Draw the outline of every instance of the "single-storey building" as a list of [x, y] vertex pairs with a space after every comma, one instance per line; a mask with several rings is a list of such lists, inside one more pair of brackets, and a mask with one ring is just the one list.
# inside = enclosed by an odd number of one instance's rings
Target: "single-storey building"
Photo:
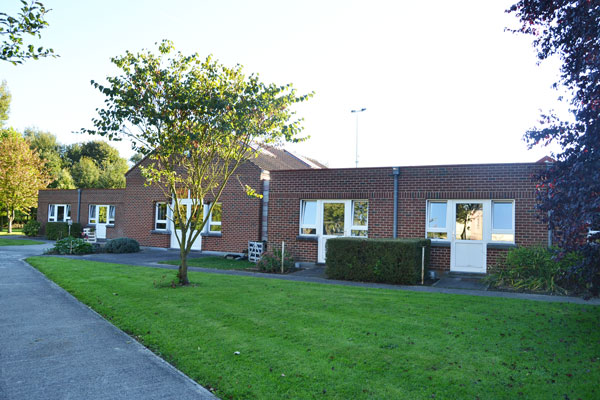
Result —
[[[532, 177], [546, 167], [544, 162], [530, 163], [456, 165], [329, 169], [315, 161], [299, 157], [281, 149], [268, 148], [239, 168], [237, 176], [229, 182], [212, 215], [205, 215], [209, 220], [194, 249], [209, 252], [240, 253], [247, 249], [249, 241], [261, 241], [278, 246], [283, 242], [296, 261], [325, 263], [325, 247], [328, 239], [341, 236], [377, 238], [393, 238], [426, 237], [432, 239], [431, 269], [486, 273], [511, 247], [548, 244], [550, 236], [547, 227], [538, 217], [535, 207], [536, 187]], [[169, 248], [178, 247], [164, 193], [159, 188], [145, 185], [138, 164], [126, 174], [126, 189], [41, 190], [39, 196], [38, 219], [43, 225], [50, 221], [66, 221], [70, 218], [87, 226], [95, 227], [99, 238], [132, 237], [142, 245]], [[263, 195], [262, 199], [247, 197], [243, 184], [251, 186]]]

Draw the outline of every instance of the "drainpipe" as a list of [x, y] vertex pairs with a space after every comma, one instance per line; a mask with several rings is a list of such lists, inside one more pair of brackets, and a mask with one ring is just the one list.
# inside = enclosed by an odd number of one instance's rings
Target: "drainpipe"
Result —
[[398, 185], [399, 175], [400, 171], [398, 166], [393, 168], [394, 184], [394, 188], [393, 207], [394, 205], [393, 214], [393, 239], [397, 238], [398, 211]]
[[[548, 246], [549, 248], [552, 247], [552, 237], [553, 233], [552, 229], [548, 229]], [[548, 224], [550, 223], [551, 213], [549, 210], [547, 214], [548, 218]]]
[[77, 212], [77, 223], [80, 223], [80, 217], [81, 199], [81, 193], [82, 189], [78, 188], [80, 189], [77, 189], [78, 193], [78, 197]]

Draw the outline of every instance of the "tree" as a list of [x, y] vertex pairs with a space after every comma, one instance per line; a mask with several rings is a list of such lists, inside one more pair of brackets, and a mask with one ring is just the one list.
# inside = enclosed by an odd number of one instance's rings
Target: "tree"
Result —
[[98, 181], [100, 177], [101, 172], [95, 161], [90, 158], [86, 157], [82, 157], [78, 162], [73, 165], [72, 170], [72, 177], [74, 181], [77, 188], [93, 188], [99, 186]]
[[521, 27], [514, 31], [535, 36], [533, 43], [540, 61], [555, 55], [559, 56], [562, 62], [560, 78], [554, 87], [562, 87], [571, 94], [570, 111], [573, 117], [572, 121], [561, 120], [552, 112], [542, 115], [539, 126], [527, 132], [525, 137], [530, 147], [555, 143], [560, 144], [561, 152], [552, 156], [557, 160], [539, 175], [538, 195], [539, 207], [562, 248], [568, 251], [578, 250], [585, 258], [571, 269], [571, 276], [584, 280], [595, 295], [600, 289], [600, 246], [597, 242], [600, 237], [600, 233], [588, 235], [589, 230], [600, 230], [600, 10], [598, 0], [520, 0], [506, 12], [515, 14], [520, 19]]
[[82, 157], [86, 157], [96, 161], [101, 169], [105, 168], [118, 160], [126, 161], [121, 158], [118, 150], [113, 147], [108, 143], [99, 140], [77, 143], [67, 146], [65, 153], [65, 158], [72, 164], [77, 163]]
[[58, 143], [55, 135], [49, 132], [45, 132], [32, 128], [26, 128], [23, 135], [29, 144], [31, 149], [36, 151], [40, 158], [45, 162], [45, 166], [48, 173], [52, 180], [48, 186], [54, 188], [58, 186], [58, 179], [61, 177], [63, 168], [63, 161], [61, 155], [61, 147]]
[[0, 129], [4, 124], [9, 118], [9, 112], [10, 108], [11, 96], [5, 79], [0, 86]]
[[144, 157], [144, 154], [140, 152], [136, 152], [135, 154], [130, 157], [129, 161], [134, 165], [139, 164], [137, 163], [141, 162]]
[[0, 46], [0, 60], [8, 61], [15, 65], [23, 63], [27, 59], [37, 59], [41, 57], [54, 56], [54, 49], [46, 49], [42, 47], [36, 47], [31, 43], [27, 43], [23, 40], [25, 35], [41, 38], [41, 30], [47, 27], [48, 23], [45, 19], [46, 15], [49, 11], [41, 2], [21, 0], [22, 6], [19, 13], [14, 17], [0, 11], [0, 36], [2, 39]]
[[126, 183], [125, 174], [129, 168], [125, 159], [120, 158], [115, 161], [107, 165], [101, 172], [98, 181], [98, 187], [107, 188], [124, 188]]
[[[297, 136], [301, 130], [300, 120], [289, 121], [294, 114], [290, 107], [294, 104], [305, 100], [311, 95], [297, 96], [291, 85], [262, 84], [257, 75], [244, 76], [241, 66], [230, 68], [220, 64], [209, 57], [203, 60], [196, 54], [185, 56], [175, 51], [171, 42], [163, 41], [158, 48], [158, 55], [148, 51], [135, 54], [129, 52], [111, 60], [121, 71], [121, 75], [107, 78], [107, 86], [92, 81], [93, 86], [105, 94], [105, 109], [98, 109], [99, 117], [93, 120], [95, 130], [84, 130], [85, 133], [98, 134], [117, 140], [127, 137], [133, 139], [133, 149], [149, 155], [147, 162], [141, 169], [148, 185], [156, 185], [163, 190], [172, 212], [176, 237], [180, 248], [179, 283], [186, 286], [189, 282], [187, 272], [187, 256], [208, 219], [193, 217], [201, 215], [205, 200], [211, 200], [210, 212], [219, 199], [224, 188], [239, 166], [253, 154], [252, 145], [258, 143], [276, 143], [282, 141], [298, 141]], [[189, 196], [191, 218], [186, 217], [186, 208], [180, 200]], [[248, 193], [252, 194], [253, 190], [246, 186]]]
[[43, 162], [34, 151], [30, 149], [28, 144], [19, 133], [11, 129], [0, 131], [0, 201], [6, 209], [8, 218], [8, 232], [12, 233], [12, 224], [17, 211], [28, 213], [29, 209], [37, 205], [38, 190], [46, 187], [49, 179], [44, 170]]

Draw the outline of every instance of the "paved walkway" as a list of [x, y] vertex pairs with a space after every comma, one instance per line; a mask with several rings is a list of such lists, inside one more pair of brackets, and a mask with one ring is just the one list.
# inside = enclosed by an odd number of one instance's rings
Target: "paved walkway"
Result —
[[[284, 275], [259, 273], [246, 271], [209, 269], [196, 267], [189, 267], [189, 271], [195, 271], [219, 274], [256, 277], [266, 279], [274, 279], [360, 287], [371, 288], [378, 288], [394, 290], [404, 290], [418, 292], [443, 293], [486, 297], [511, 298], [539, 301], [571, 303], [591, 305], [600, 305], [600, 298], [585, 300], [578, 297], [556, 296], [482, 290], [486, 285], [471, 285], [450, 287], [394, 285], [373, 283], [343, 281], [327, 279], [324, 274], [324, 267], [317, 266], [313, 269], [300, 271], [296, 273]], [[81, 256], [61, 256], [64, 257], [139, 266], [151, 267], [176, 270], [177, 266], [165, 264], [159, 264], [158, 261], [173, 260], [179, 257], [179, 250], [149, 248], [143, 248], [140, 253], [126, 254], [108, 254], [104, 253]], [[190, 258], [203, 256], [200, 252], [190, 252]]]
[[201, 399], [215, 398], [212, 394], [197, 384], [44, 277], [41, 273], [22, 261], [24, 257], [41, 254], [46, 245], [0, 247], [0, 400], [23, 399]]

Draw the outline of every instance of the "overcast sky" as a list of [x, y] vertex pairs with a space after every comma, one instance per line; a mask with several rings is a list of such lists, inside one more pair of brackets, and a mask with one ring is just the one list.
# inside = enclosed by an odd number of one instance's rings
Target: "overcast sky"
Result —
[[[101, 80], [118, 72], [110, 62], [110, 57], [155, 46], [155, 42], [170, 38], [183, 53], [212, 54], [226, 65], [242, 64], [247, 73], [257, 72], [265, 82], [294, 83], [300, 93], [314, 91], [315, 96], [296, 110], [304, 119], [304, 133], [311, 136], [305, 143], [287, 147], [297, 153], [317, 159], [330, 167], [354, 167], [356, 118], [351, 109], [367, 108], [359, 117], [359, 166], [378, 166], [535, 161], [548, 153], [548, 149], [527, 150], [522, 138], [525, 131], [535, 125], [541, 109], [562, 108], [556, 101], [558, 93], [550, 88], [558, 73], [558, 63], [551, 61], [538, 66], [530, 38], [505, 32], [504, 27], [516, 25], [516, 17], [503, 13], [514, 1], [322, 1], [212, 1], [116, 0], [90, 1], [42, 0], [52, 10], [48, 16], [49, 28], [43, 31], [42, 45], [53, 48], [61, 57], [27, 62], [21, 66], [0, 63], [0, 78], [7, 81], [12, 97], [9, 125], [21, 130], [30, 126], [51, 132], [66, 144], [90, 139], [74, 132], [90, 126], [96, 107], [102, 106], [103, 96], [90, 85], [90, 80]], [[127, 159], [132, 153], [127, 142], [116, 146]], [[2, 11], [12, 11], [4, 5], [10, 1], [17, 8], [18, 0], [3, 0]]]

